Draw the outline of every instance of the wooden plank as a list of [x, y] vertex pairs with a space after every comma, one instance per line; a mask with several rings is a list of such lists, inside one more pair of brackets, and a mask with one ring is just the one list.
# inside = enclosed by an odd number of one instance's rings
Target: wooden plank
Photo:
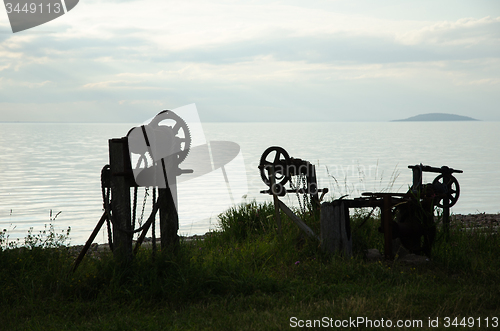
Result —
[[72, 270], [74, 273], [83, 259], [86, 253], [90, 247], [105, 221], [107, 217], [107, 212], [105, 211], [99, 221], [88, 240], [75, 261]]
[[302, 221], [298, 216], [293, 213], [294, 212], [287, 207], [281, 200], [277, 199], [280, 209], [291, 219], [298, 225], [300, 229], [304, 231], [309, 237], [316, 239], [320, 242], [320, 238]]
[[321, 215], [320, 219], [321, 225], [321, 244], [322, 250], [328, 253], [333, 254], [340, 251], [345, 256], [352, 256], [352, 240], [350, 231], [349, 206], [342, 201], [335, 201], [333, 202], [321, 204]]
[[268, 174], [270, 182], [270, 191], [273, 196], [273, 201], [275, 209], [275, 217], [278, 228], [278, 233], [281, 237], [282, 234], [281, 217], [280, 213], [279, 200], [277, 196], [273, 190], [273, 187], [275, 187], [275, 176], [274, 167], [272, 164], [268, 169]]

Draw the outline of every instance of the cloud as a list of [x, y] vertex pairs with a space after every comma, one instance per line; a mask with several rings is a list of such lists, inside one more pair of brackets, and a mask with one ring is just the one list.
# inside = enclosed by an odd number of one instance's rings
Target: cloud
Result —
[[90, 83], [83, 85], [83, 88], [88, 89], [96, 89], [103, 90], [101, 89], [111, 88], [115, 89], [117, 88], [138, 89], [142, 90], [143, 89], [154, 89], [154, 87], [151, 87], [145, 86], [145, 82], [147, 85], [147, 82], [141, 81], [114, 80], [113, 80], [111, 81], [106, 81], [102, 82]]
[[5, 83], [11, 85], [9, 86], [22, 87], [20, 88], [26, 87], [32, 89], [40, 88], [46, 86], [46, 85], [51, 83], [51, 81], [35, 82], [16, 82], [11, 80], [13, 79], [7, 79]]
[[[246, 37], [241, 40], [203, 44], [203, 43], [181, 48], [168, 47], [158, 39], [141, 36], [142, 32], [130, 33], [117, 29], [115, 38], [101, 38], [85, 37], [70, 39], [55, 36], [33, 41], [28, 39], [8, 41], [1, 49], [13, 58], [24, 59], [17, 64], [24, 65], [31, 63], [34, 59], [46, 61], [49, 57], [53, 60], [67, 58], [85, 62], [93, 61], [106, 62], [118, 61], [123, 64], [146, 61], [161, 63], [200, 63], [223, 64], [248, 62], [258, 58], [269, 57], [285, 62], [302, 61], [314, 63], [384, 63], [453, 60], [460, 60], [498, 56], [500, 45], [496, 39], [496, 32], [491, 31], [498, 22], [485, 19], [481, 27], [491, 32], [481, 34], [481, 38], [475, 36], [481, 32], [474, 29], [478, 24], [462, 24], [461, 33], [453, 31], [454, 40], [450, 35], [448, 43], [439, 43], [435, 40], [445, 38], [446, 33], [440, 30], [436, 32], [436, 28], [429, 28], [410, 33], [410, 37], [372, 36], [368, 34], [352, 35], [348, 33], [329, 33], [301, 36], [296, 35], [290, 30]], [[474, 48], [467, 45], [464, 35], [475, 41]]]
[[[128, 121], [124, 113], [137, 113], [161, 104], [176, 106], [196, 102], [205, 105], [211, 120], [255, 120], [262, 117], [278, 120], [284, 116], [298, 120], [301, 116], [290, 112], [309, 110], [312, 119], [379, 118], [369, 112], [409, 108], [407, 100], [419, 106], [434, 107], [430, 102], [445, 104], [453, 94], [458, 103], [473, 92], [487, 110], [498, 100], [499, 56], [500, 52], [499, 31], [500, 18], [491, 17], [459, 19], [420, 20], [371, 14], [365, 10], [348, 12], [334, 9], [342, 3], [304, 6], [290, 3], [256, 1], [243, 3], [226, 1], [165, 2], [146, 0], [124, 2], [92, 1], [81, 2], [78, 8], [46, 26], [57, 33], [38, 34], [29, 32], [12, 35], [0, 35], [0, 99], [18, 111], [34, 102], [63, 111], [57, 104], [66, 105], [77, 102], [78, 106], [69, 107], [80, 120], [84, 117], [76, 110], [86, 103]], [[341, 112], [332, 117], [329, 110], [334, 104]], [[463, 105], [473, 105], [468, 99]]]
[[472, 46], [490, 44], [498, 44], [500, 40], [500, 17], [494, 18], [488, 16], [480, 19], [468, 18], [463, 18], [453, 22], [445, 21], [436, 23], [417, 30], [399, 34], [396, 39], [400, 43], [408, 45], [429, 44], [436, 46]]
[[456, 84], [459, 85], [487, 85], [485, 86], [492, 85], [496, 85], [500, 83], [500, 79], [490, 78], [486, 78], [484, 79], [480, 79], [468, 81], [457, 81]]

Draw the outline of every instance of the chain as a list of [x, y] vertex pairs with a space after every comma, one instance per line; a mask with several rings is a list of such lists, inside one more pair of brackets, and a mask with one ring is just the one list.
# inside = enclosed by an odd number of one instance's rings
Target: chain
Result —
[[[290, 185], [291, 189], [295, 190], [300, 210], [304, 215], [306, 211], [306, 207], [308, 202], [306, 190], [307, 186], [306, 181], [306, 176], [302, 174], [299, 174], [296, 180], [296, 183], [294, 184], [292, 179], [290, 179]], [[302, 203], [301, 201], [299, 193], [300, 188], [300, 184], [302, 184], [302, 188], [304, 191], [304, 195], [302, 199]]]
[[301, 211], [304, 213], [305, 213], [306, 206], [308, 207], [310, 206], [309, 195], [307, 194], [311, 193], [306, 190], [308, 190], [306, 178], [306, 175], [301, 175], [302, 181], [302, 186], [304, 190], [303, 201], [304, 210]]
[[[103, 207], [106, 212], [106, 219], [108, 239], [108, 244], [111, 251], [113, 251], [112, 231], [111, 230], [110, 218], [112, 217], [110, 207], [110, 195], [111, 191], [109, 185], [109, 177], [110, 165], [105, 165], [101, 171], [101, 187], [103, 202]], [[106, 188], [105, 182], [108, 186], [106, 190]]]
[[298, 188], [295, 184], [294, 186], [293, 180], [293, 176], [292, 175], [289, 182], [290, 184], [290, 188], [293, 190], [295, 190], [300, 209], [302, 209], [301, 206], [300, 198], [298, 190]]
[[[110, 165], [105, 165], [101, 171], [101, 190], [103, 201], [103, 208], [106, 212], [106, 219], [108, 234], [108, 241], [111, 251], [113, 251], [113, 247], [112, 234], [111, 223], [118, 230], [126, 233], [133, 234], [138, 232], [143, 231], [148, 222], [146, 224], [142, 224], [144, 213], [145, 205], [147, 201], [148, 192], [148, 188], [146, 188], [145, 193], [141, 215], [139, 222], [140, 225], [138, 229], [134, 229], [135, 223], [133, 227], [133, 230], [129, 230], [118, 227], [113, 221], [113, 218], [110, 200], [111, 200], [110, 177]], [[134, 189], [133, 215], [134, 224], [135, 222], [136, 217], [137, 197], [137, 186]], [[153, 213], [157, 210], [155, 205], [156, 203], [156, 194], [153, 190]], [[154, 222], [153, 224], [153, 232], [154, 230]]]
[[[146, 204], [147, 200], [148, 195], [149, 196], [148, 190], [149, 192], [149, 187], [145, 187], [145, 193], [143, 201], [142, 209], [140, 217], [138, 221], [140, 227], [141, 225], [142, 227], [143, 218]], [[153, 205], [155, 201], [155, 200], [153, 197]]]

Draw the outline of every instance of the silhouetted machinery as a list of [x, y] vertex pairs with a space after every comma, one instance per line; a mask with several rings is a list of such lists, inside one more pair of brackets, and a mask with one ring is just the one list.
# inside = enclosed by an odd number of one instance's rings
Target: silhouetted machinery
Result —
[[[109, 245], [117, 259], [124, 262], [129, 262], [133, 255], [132, 245], [134, 233], [142, 233], [137, 240], [134, 252], [137, 252], [149, 229], [153, 226], [153, 249], [156, 245], [154, 226], [156, 215], [159, 211], [160, 217], [161, 247], [165, 248], [178, 242], [178, 231], [179, 225], [177, 209], [177, 176], [194, 173], [192, 169], [180, 169], [180, 165], [186, 158], [189, 152], [191, 144], [191, 138], [189, 129], [185, 121], [172, 111], [164, 110], [155, 116], [150, 123], [132, 128], [125, 137], [109, 139], [109, 164], [104, 167], [101, 174], [101, 180], [105, 210], [96, 227], [75, 262], [74, 270], [76, 269], [105, 221], [108, 225]], [[137, 187], [145, 187], [145, 193], [144, 204], [148, 195], [147, 188], [153, 187], [153, 205], [151, 213], [145, 223], [135, 228], [137, 201]], [[134, 188], [133, 206], [131, 202], [130, 188]], [[158, 188], [158, 198], [156, 198], [156, 188]]]
[[[424, 191], [431, 189], [434, 196], [434, 205], [449, 210], [449, 208], [455, 205], [458, 200], [460, 193], [460, 187], [457, 179], [451, 174], [456, 173], [463, 173], [463, 170], [456, 170], [443, 165], [441, 168], [421, 165], [409, 166], [407, 167], [413, 170], [413, 184], [409, 190], [416, 194], [424, 189]], [[433, 180], [433, 182], [423, 187], [422, 182], [423, 172], [438, 173], [440, 174]]]
[[[396, 224], [393, 225], [393, 238], [400, 238], [402, 245], [413, 253], [423, 253], [430, 257], [432, 247], [436, 234], [434, 207], [438, 207], [442, 208], [442, 221], [445, 234], [448, 234], [449, 228], [449, 224], [450, 208], [457, 203], [460, 193], [460, 187], [458, 181], [452, 174], [455, 173], [463, 173], [463, 170], [457, 170], [444, 166], [440, 168], [421, 165], [408, 166], [413, 172], [413, 184], [408, 192], [405, 203], [395, 207], [394, 211]], [[438, 173], [432, 183], [422, 184], [423, 172]]]
[[[460, 170], [456, 170], [445, 166], [439, 168], [421, 165], [408, 166], [413, 172], [413, 183], [407, 193], [363, 193], [363, 198], [357, 198], [348, 203], [349, 207], [381, 207], [381, 226], [379, 230], [385, 234], [385, 257], [392, 257], [392, 240], [399, 238], [402, 244], [409, 252], [431, 256], [431, 250], [436, 234], [435, 207], [443, 208], [442, 219], [444, 232], [448, 235], [449, 227], [449, 218], [450, 208], [457, 203], [460, 193], [459, 181], [451, 174], [464, 172]], [[439, 174], [431, 183], [423, 184], [422, 180], [424, 171]]]
[[[179, 241], [178, 231], [179, 227], [177, 184], [217, 171], [222, 173], [222, 182], [225, 181], [230, 198], [233, 199], [229, 177], [236, 171], [232, 160], [237, 160], [240, 153], [240, 145], [230, 141], [206, 141], [199, 120], [195, 105], [191, 105], [177, 108], [176, 112], [169, 110], [160, 111], [149, 123], [130, 129], [126, 137], [109, 139], [109, 165], [104, 166], [101, 173], [102, 192], [105, 211], [75, 262], [74, 270], [76, 269], [104, 223], [108, 225], [108, 241], [116, 259], [125, 262], [131, 261], [151, 227], [153, 252], [156, 250], [155, 217], [159, 214], [162, 249], [175, 246]], [[146, 221], [142, 224], [149, 188], [152, 188], [153, 209]], [[137, 187], [144, 187], [145, 192], [141, 215], [137, 216]], [[136, 248], [132, 249], [133, 237], [135, 233], [140, 233], [135, 243]], [[130, 195], [133, 187], [133, 196]], [[139, 226], [136, 228], [136, 219]]]
[[133, 128], [128, 132], [127, 137], [132, 170], [135, 180], [136, 185], [141, 186], [156, 186], [164, 188], [168, 186], [175, 187], [175, 177], [189, 173], [193, 173], [192, 169], [183, 170], [178, 167], [187, 158], [191, 145], [191, 138], [190, 131], [186, 123], [182, 118], [172, 111], [161, 111], [149, 124]]
[[[321, 204], [321, 236], [319, 237], [278, 198], [290, 193], [297, 193], [301, 211], [305, 212], [307, 201], [306, 196], [310, 196], [310, 206], [317, 211], [324, 194], [328, 192], [328, 189], [318, 189], [315, 168], [310, 162], [300, 159], [289, 157], [288, 153], [281, 147], [273, 146], [265, 150], [261, 157], [259, 165], [260, 174], [263, 182], [270, 188], [260, 192], [273, 195], [279, 229], [281, 227], [279, 209], [283, 210], [295, 223], [309, 235], [320, 240], [327, 250], [332, 252], [339, 248], [352, 252], [351, 229], [349, 222], [349, 208], [362, 208], [371, 207], [381, 209], [381, 225], [378, 230], [384, 234], [384, 253], [387, 258], [393, 258], [393, 239], [399, 238], [402, 245], [411, 253], [431, 255], [431, 250], [436, 234], [435, 207], [442, 207], [442, 221], [445, 234], [448, 234], [450, 208], [457, 203], [460, 193], [460, 187], [458, 181], [452, 174], [464, 172], [444, 166], [440, 168], [422, 165], [408, 166], [413, 172], [413, 183], [407, 193], [373, 192], [362, 193], [362, 197], [351, 199], [342, 198]], [[423, 184], [422, 180], [424, 172], [437, 173], [437, 177], [431, 183]], [[302, 204], [298, 194], [303, 194], [304, 199]], [[286, 188], [288, 182], [290, 187]], [[321, 192], [322, 196], [317, 195]]]
[[[308, 161], [297, 158], [290, 157], [286, 150], [281, 147], [275, 146], [266, 149], [261, 157], [259, 165], [260, 174], [263, 181], [270, 189], [261, 191], [261, 193], [274, 194], [278, 196], [284, 196], [289, 193], [303, 194], [303, 205], [298, 197], [299, 204], [303, 212], [304, 212], [309, 202], [313, 207], [318, 207], [320, 201], [324, 194], [328, 192], [328, 188], [318, 189], [315, 166]], [[274, 175], [274, 184], [270, 177]], [[308, 203], [307, 199], [307, 195], [311, 196]], [[288, 182], [289, 188], [285, 188]], [[321, 192], [321, 197], [318, 196]]]

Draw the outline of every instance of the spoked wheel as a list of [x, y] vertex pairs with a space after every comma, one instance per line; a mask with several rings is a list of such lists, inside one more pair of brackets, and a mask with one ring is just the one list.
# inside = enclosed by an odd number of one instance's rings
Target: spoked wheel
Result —
[[448, 175], [447, 178], [442, 174], [435, 178], [432, 184], [440, 190], [443, 193], [447, 196], [443, 198], [437, 198], [440, 199], [436, 201], [436, 205], [440, 207], [444, 207], [444, 199], [448, 198], [449, 202], [448, 208], [456, 204], [460, 194], [460, 187], [458, 181], [454, 176]]
[[271, 186], [268, 169], [272, 166], [274, 167], [275, 181], [278, 187], [283, 187], [290, 179], [287, 168], [290, 162], [290, 158], [287, 151], [280, 147], [274, 146], [266, 149], [261, 157], [259, 166], [260, 172], [261, 177], [265, 184]]

